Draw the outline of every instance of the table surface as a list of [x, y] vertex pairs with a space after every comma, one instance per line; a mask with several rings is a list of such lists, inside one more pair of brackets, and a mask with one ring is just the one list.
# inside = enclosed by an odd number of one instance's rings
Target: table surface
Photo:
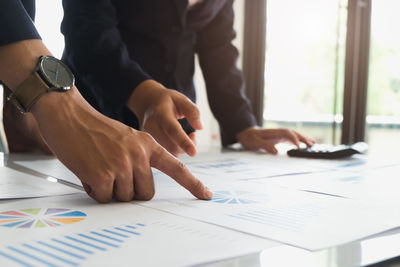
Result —
[[[330, 248], [314, 252], [291, 246], [282, 244], [275, 247], [266, 249], [257, 253], [216, 262], [206, 262], [198, 266], [218, 267], [233, 266], [241, 267], [282, 266], [306, 266], [311, 267], [315, 266], [322, 267], [374, 266], [379, 267], [386, 266], [395, 267], [400, 261], [397, 257], [400, 257], [400, 230], [393, 230], [362, 240], [335, 247]], [[12, 203], [17, 200], [7, 200], [0, 203]], [[0, 159], [5, 161], [7, 157], [1, 155]]]

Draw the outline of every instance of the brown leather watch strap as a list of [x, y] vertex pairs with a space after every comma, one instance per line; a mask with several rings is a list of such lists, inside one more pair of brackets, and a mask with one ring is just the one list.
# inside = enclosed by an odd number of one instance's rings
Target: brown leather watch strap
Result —
[[9, 99], [12, 100], [21, 106], [24, 112], [29, 112], [32, 107], [43, 94], [46, 93], [49, 87], [42, 79], [37, 72], [34, 72], [20, 85], [18, 87], [15, 91], [11, 97], [15, 99]]

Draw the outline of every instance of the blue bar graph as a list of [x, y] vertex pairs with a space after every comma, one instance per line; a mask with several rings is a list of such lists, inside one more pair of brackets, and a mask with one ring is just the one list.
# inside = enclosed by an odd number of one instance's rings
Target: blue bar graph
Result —
[[318, 206], [311, 204], [308, 204], [296, 206], [279, 209], [268, 209], [251, 211], [234, 214], [229, 215], [229, 216], [237, 219], [259, 224], [261, 224], [267, 227], [273, 227], [294, 232], [302, 231], [311, 219], [319, 214], [320, 210]]
[[78, 266], [82, 264], [93, 256], [99, 253], [107, 253], [108, 250], [120, 248], [122, 244], [131, 238], [140, 236], [143, 229], [147, 225], [140, 223], [126, 225], [109, 227], [99, 230], [95, 230], [79, 233], [72, 233], [63, 237], [51, 238], [44, 240], [39, 240], [6, 246], [0, 249], [0, 257], [19, 266], [29, 267], [38, 265], [54, 267], [57, 266]]

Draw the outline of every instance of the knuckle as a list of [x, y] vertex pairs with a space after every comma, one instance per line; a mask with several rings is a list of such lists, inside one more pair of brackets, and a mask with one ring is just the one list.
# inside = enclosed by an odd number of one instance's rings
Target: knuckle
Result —
[[191, 115], [196, 118], [200, 117], [200, 111], [198, 107], [194, 103], [189, 100], [192, 106], [193, 107], [191, 111], [192, 111], [192, 114]]
[[128, 202], [132, 200], [134, 196], [134, 195], [133, 191], [130, 192], [128, 191], [124, 192], [121, 192], [115, 195], [116, 200], [117, 200], [121, 202]]
[[122, 154], [119, 160], [118, 167], [118, 171], [120, 172], [129, 171], [131, 168], [131, 155], [130, 157], [129, 153], [122, 153]]
[[111, 195], [110, 197], [106, 196], [108, 197], [101, 196], [103, 197], [98, 196], [94, 199], [98, 202], [104, 204], [109, 203], [112, 199]]
[[146, 142], [155, 142], [154, 138], [148, 133], [146, 132], [141, 132], [139, 133], [141, 138]]
[[174, 124], [176, 123], [171, 122], [167, 122], [169, 123], [166, 123], [164, 127], [165, 131], [172, 135], [178, 135], [179, 131], [178, 132], [179, 128]]
[[101, 187], [97, 189], [92, 194], [94, 199], [100, 203], [107, 203], [111, 201], [112, 199], [112, 190], [105, 190]]
[[170, 153], [174, 155], [172, 156], [178, 157], [182, 156], [184, 153], [182, 150], [177, 150], [172, 153]]
[[188, 148], [192, 146], [192, 142], [190, 141], [189, 137], [185, 136], [181, 136], [183, 137], [179, 140], [179, 146], [185, 149], [186, 148]]
[[[134, 165], [142, 165], [149, 161], [149, 157], [147, 152], [145, 148], [144, 147], [140, 147], [136, 149], [135, 148], [134, 155], [134, 161], [135, 161]], [[134, 167], [135, 166], [131, 167], [134, 168]]]
[[141, 200], [147, 201], [151, 200], [154, 196], [155, 194], [155, 190], [153, 189], [149, 189], [144, 192], [140, 192], [142, 193], [137, 194], [136, 199]]
[[167, 147], [167, 151], [171, 154], [175, 156], [180, 153], [181, 150], [180, 150], [178, 146], [174, 145], [170, 145]]
[[187, 171], [187, 169], [186, 165], [181, 161], [179, 159], [176, 165], [177, 172], [178, 170], [181, 174], [182, 173]]

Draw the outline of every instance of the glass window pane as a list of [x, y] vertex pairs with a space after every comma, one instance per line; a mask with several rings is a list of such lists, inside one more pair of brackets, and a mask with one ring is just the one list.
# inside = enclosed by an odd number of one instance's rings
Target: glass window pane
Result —
[[292, 128], [308, 136], [313, 137], [319, 142], [330, 143], [338, 143], [340, 139], [340, 126], [342, 119], [343, 89], [347, 9], [347, 1], [341, 0], [306, 0], [302, 1], [292, 0], [267, 0], [267, 36], [264, 113], [265, 127], [272, 128], [281, 127]]
[[400, 134], [400, 37], [398, 29], [398, 25], [400, 25], [400, 18], [398, 11], [400, 8], [400, 1], [396, 0], [387, 0], [385, 1], [372, 1], [371, 36], [370, 58], [368, 88], [367, 119], [366, 139], [370, 146], [370, 151], [379, 152], [395, 151], [400, 148], [399, 136]]

